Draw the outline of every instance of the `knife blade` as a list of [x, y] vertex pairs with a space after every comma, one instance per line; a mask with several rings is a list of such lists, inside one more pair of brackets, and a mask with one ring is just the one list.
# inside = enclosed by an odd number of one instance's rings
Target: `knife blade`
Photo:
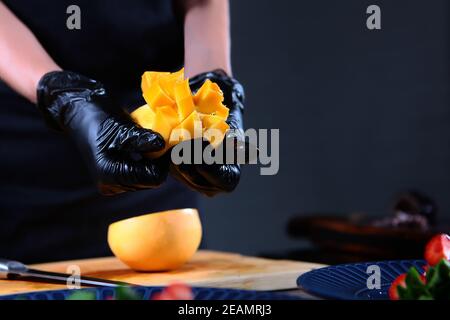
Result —
[[[75, 279], [74, 275], [62, 273], [39, 270], [30, 268], [21, 262], [4, 259], [0, 259], [0, 279], [15, 280], [35, 281], [51, 283], [62, 283], [66, 284], [70, 281], [74, 281]], [[79, 284], [85, 286], [103, 286], [108, 287], [131, 286], [136, 286], [136, 285], [124, 282], [89, 277], [79, 276], [76, 279]]]

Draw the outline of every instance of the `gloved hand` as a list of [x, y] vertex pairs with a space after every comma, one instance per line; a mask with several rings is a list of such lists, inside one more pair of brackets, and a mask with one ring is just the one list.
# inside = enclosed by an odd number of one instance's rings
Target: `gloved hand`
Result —
[[89, 168], [96, 180], [99, 189], [101, 193], [108, 195], [148, 188], [155, 188], [162, 184], [168, 174], [168, 165], [161, 161], [152, 161], [140, 155], [144, 153], [163, 150], [165, 142], [160, 135], [152, 131], [141, 128], [135, 124], [124, 110], [114, 106], [113, 102], [109, 101], [104, 88], [99, 82], [69, 71], [55, 71], [44, 75], [40, 81], [37, 88], [38, 106], [49, 126], [57, 130], [66, 132], [74, 139], [79, 149], [86, 160]]
[[[170, 169], [171, 173], [179, 180], [185, 183], [191, 188], [208, 196], [213, 196], [222, 192], [230, 192], [234, 190], [239, 183], [241, 171], [240, 166], [237, 162], [232, 164], [183, 164], [177, 165], [171, 164]], [[208, 79], [218, 84], [224, 94], [224, 103], [229, 109], [229, 116], [226, 121], [231, 129], [238, 129], [243, 130], [243, 105], [245, 97], [243, 86], [236, 80], [228, 76], [224, 70], [216, 70], [215, 71], [204, 73], [190, 79], [190, 86], [192, 91], [196, 92], [202, 85]], [[243, 140], [242, 135], [233, 130], [226, 134], [225, 139], [234, 139], [233, 145], [236, 153], [238, 148], [242, 148], [245, 144]], [[220, 146], [226, 155], [225, 142]], [[209, 144], [204, 141], [203, 146], [204, 148]]]

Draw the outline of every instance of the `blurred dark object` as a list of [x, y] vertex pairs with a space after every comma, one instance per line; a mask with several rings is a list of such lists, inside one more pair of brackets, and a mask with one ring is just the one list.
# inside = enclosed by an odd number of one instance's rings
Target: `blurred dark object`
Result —
[[[418, 259], [422, 258], [425, 245], [430, 238], [437, 233], [449, 231], [450, 227], [444, 225], [436, 226], [437, 206], [431, 198], [418, 191], [408, 191], [395, 197], [392, 208], [392, 214], [384, 218], [372, 218], [360, 213], [356, 213], [345, 216], [341, 214], [325, 214], [315, 213], [294, 217], [289, 221], [287, 230], [289, 235], [294, 238], [309, 240], [313, 246], [310, 248], [288, 252], [278, 258], [285, 258], [333, 264], [338, 263], [376, 260], [399, 259]], [[273, 255], [265, 255], [274, 258], [278, 257]]]
[[410, 229], [427, 230], [436, 224], [436, 221], [438, 209], [436, 204], [430, 197], [419, 191], [412, 190], [407, 192], [402, 193], [395, 197], [395, 198], [392, 210], [394, 214], [390, 217], [380, 219], [373, 222], [373, 226], [384, 227], [402, 227]]

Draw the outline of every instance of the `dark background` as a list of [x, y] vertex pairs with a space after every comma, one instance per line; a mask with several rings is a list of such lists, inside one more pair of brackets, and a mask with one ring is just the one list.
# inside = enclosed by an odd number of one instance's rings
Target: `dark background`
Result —
[[[362, 211], [374, 215], [387, 214], [390, 200], [395, 192], [412, 187], [420, 189], [433, 196], [439, 205], [441, 219], [450, 219], [450, 192], [449, 5], [447, 0], [344, 1], [324, 0], [257, 0], [231, 0], [234, 74], [245, 84], [248, 98], [245, 118], [247, 128], [280, 128], [280, 170], [277, 176], [260, 176], [258, 167], [245, 167], [240, 187], [232, 194], [202, 201], [206, 241], [210, 248], [251, 253], [283, 250], [300, 246], [299, 242], [288, 239], [285, 229], [289, 217], [302, 212], [346, 212]], [[381, 7], [382, 29], [371, 31], [366, 28], [366, 7], [374, 3]]]

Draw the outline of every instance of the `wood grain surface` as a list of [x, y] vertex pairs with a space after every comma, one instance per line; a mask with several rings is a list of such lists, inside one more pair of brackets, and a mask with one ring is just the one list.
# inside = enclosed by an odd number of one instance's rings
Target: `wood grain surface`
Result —
[[[70, 266], [78, 266], [81, 271], [81, 275], [113, 280], [117, 280], [140, 285], [166, 285], [171, 282], [180, 281], [196, 286], [232, 288], [255, 290], [283, 290], [296, 288], [296, 280], [302, 273], [324, 266], [318, 264], [281, 260], [272, 260], [245, 256], [237, 254], [211, 251], [198, 251], [192, 260], [179, 269], [166, 272], [148, 273], [136, 272], [130, 269], [116, 258], [112, 257], [58, 262], [35, 265], [29, 266], [38, 269], [57, 272], [66, 272]], [[61, 285], [13, 280], [0, 280], [0, 295], [25, 292], [61, 289], [65, 289], [66, 285]]]

